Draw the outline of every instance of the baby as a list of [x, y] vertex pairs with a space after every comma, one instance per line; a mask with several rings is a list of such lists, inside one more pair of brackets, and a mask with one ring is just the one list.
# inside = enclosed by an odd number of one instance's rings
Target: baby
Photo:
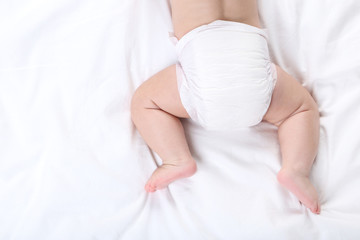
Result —
[[314, 159], [317, 153], [319, 137], [319, 114], [317, 105], [307, 90], [289, 74], [271, 62], [268, 50], [266, 34], [260, 25], [256, 0], [171, 0], [172, 15], [178, 60], [177, 64], [169, 66], [146, 81], [137, 89], [133, 96], [131, 106], [132, 120], [149, 147], [159, 155], [164, 163], [155, 170], [145, 186], [146, 192], [152, 192], [166, 187], [175, 180], [192, 176], [197, 170], [196, 164], [189, 150], [180, 118], [190, 118], [205, 128], [210, 130], [235, 129], [253, 126], [263, 121], [268, 122], [277, 126], [282, 158], [282, 167], [277, 176], [278, 181], [291, 192], [307, 207], [314, 213], [320, 214], [320, 206], [316, 190], [310, 181], [309, 176]]

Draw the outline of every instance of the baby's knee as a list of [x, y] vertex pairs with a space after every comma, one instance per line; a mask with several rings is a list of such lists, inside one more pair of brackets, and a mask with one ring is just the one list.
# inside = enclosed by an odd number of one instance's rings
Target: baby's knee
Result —
[[307, 91], [306, 91], [303, 103], [302, 104], [298, 111], [301, 112], [307, 111], [312, 113], [314, 116], [315, 117], [319, 117], [319, 113], [318, 106], [316, 102], [309, 92]]
[[289, 111], [288, 115], [280, 121], [275, 123], [275, 125], [279, 127], [284, 122], [289, 119], [292, 119], [293, 117], [301, 115], [301, 116], [305, 117], [315, 123], [319, 121], [319, 112], [317, 103], [315, 101], [309, 92], [305, 89], [304, 88], [301, 94], [302, 94], [301, 96], [299, 91], [299, 100], [295, 106], [293, 106], [292, 111]]
[[144, 83], [138, 87], [135, 91], [131, 99], [131, 114], [133, 117], [136, 113], [137, 115], [141, 109], [145, 108], [145, 107], [150, 100], [148, 96], [147, 90], [146, 87], [142, 86], [144, 85]]
[[131, 99], [131, 103], [130, 107], [131, 111], [131, 115], [133, 120], [142, 113], [144, 109], [152, 108], [156, 108], [156, 106], [152, 100], [151, 98], [151, 94], [149, 90], [146, 86], [145, 82], [137, 88], [133, 95]]

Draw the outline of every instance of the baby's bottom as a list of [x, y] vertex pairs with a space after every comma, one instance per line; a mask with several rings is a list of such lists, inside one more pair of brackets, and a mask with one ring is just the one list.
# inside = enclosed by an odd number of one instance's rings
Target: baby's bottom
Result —
[[[163, 164], [155, 170], [145, 186], [145, 191], [152, 192], [165, 187], [175, 180], [193, 175], [196, 171], [196, 164], [189, 150], [182, 125], [179, 118], [189, 118], [189, 117], [181, 102], [177, 86], [176, 67], [172, 65], [145, 81], [136, 91], [133, 97], [131, 107], [133, 121], [142, 136], [149, 146], [153, 150], [161, 157]], [[309, 176], [313, 162], [317, 152], [319, 135], [319, 115], [316, 104], [310, 94], [292, 77], [277, 66], [278, 79], [272, 97], [270, 106], [263, 120], [278, 126], [278, 133], [282, 156], [282, 167], [277, 176], [280, 183], [291, 192], [307, 207], [314, 213], [320, 213], [320, 207], [316, 190], [309, 180]]]

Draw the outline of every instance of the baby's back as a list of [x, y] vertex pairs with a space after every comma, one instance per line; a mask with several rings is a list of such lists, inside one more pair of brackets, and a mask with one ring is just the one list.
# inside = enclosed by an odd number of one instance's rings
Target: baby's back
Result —
[[258, 27], [260, 27], [256, 0], [171, 0], [172, 12], [172, 18], [174, 27], [175, 35], [179, 38], [191, 30], [201, 25], [210, 23], [215, 20], [225, 20], [241, 22]]

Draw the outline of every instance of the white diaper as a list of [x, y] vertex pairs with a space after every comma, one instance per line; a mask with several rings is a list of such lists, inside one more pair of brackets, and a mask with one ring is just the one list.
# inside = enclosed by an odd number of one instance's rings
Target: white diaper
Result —
[[276, 69], [270, 60], [265, 31], [256, 27], [236, 22], [218, 20], [194, 29], [182, 37], [176, 44], [176, 49], [178, 56], [177, 73], [178, 87], [182, 103], [192, 120], [198, 123], [206, 129], [216, 130], [237, 129], [256, 125], [261, 121], [269, 106], [276, 80]]

